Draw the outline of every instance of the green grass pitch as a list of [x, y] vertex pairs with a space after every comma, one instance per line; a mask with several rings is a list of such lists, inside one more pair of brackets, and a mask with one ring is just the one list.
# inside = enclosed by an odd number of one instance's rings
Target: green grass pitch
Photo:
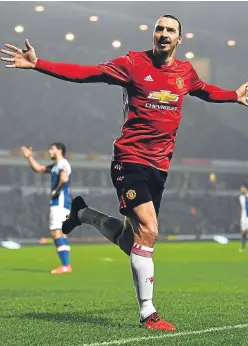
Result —
[[[48, 273], [59, 263], [53, 246], [24, 247], [19, 250], [0, 249], [0, 294], [1, 298], [0, 311], [0, 345], [33, 345], [69, 346], [90, 345], [180, 345], [248, 345], [248, 252], [238, 253], [239, 243], [234, 241], [226, 245], [203, 243], [161, 243], [156, 245], [154, 256], [155, 270], [154, 302], [161, 316], [176, 326], [178, 330], [173, 337], [167, 335], [172, 333], [147, 330], [138, 326], [138, 309], [133, 287], [128, 257], [112, 244], [94, 245], [72, 245], [71, 257], [73, 269], [73, 274], [53, 276]], [[218, 326], [219, 330], [205, 331]], [[193, 335], [192, 331], [200, 331]], [[232, 327], [242, 325], [236, 329]], [[225, 330], [226, 325], [231, 327]]]

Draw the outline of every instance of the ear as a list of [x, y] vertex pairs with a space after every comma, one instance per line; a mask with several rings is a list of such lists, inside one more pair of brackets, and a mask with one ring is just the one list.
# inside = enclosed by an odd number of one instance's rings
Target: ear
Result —
[[178, 44], [180, 45], [182, 42], [182, 37], [180, 35], [178, 39]]

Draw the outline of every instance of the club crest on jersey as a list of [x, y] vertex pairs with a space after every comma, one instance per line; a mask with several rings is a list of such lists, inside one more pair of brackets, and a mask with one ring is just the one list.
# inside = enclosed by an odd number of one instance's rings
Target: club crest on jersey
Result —
[[182, 89], [184, 86], [184, 78], [183, 77], [179, 77], [176, 79], [176, 83], [179, 89]]
[[135, 199], [136, 195], [136, 191], [134, 190], [128, 190], [126, 194], [126, 197], [130, 200], [131, 200]]
[[160, 90], [162, 91], [158, 92], [153, 92], [152, 90], [148, 96], [149, 99], [152, 99], [159, 100], [160, 103], [167, 103], [167, 104], [173, 101], [174, 102], [178, 101], [179, 97], [179, 95], [175, 94], [171, 94], [171, 91]]

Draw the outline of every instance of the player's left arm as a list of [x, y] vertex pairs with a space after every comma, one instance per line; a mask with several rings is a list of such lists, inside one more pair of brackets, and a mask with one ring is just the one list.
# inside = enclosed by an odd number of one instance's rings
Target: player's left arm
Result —
[[195, 96], [205, 101], [215, 103], [228, 103], [226, 102], [234, 103], [238, 103], [248, 107], [248, 82], [243, 84], [236, 90], [229, 90], [223, 89], [213, 85], [208, 84], [201, 80], [192, 66], [191, 77], [191, 85], [189, 93], [190, 96]]
[[67, 171], [65, 170], [61, 170], [60, 172], [60, 176], [58, 184], [55, 189], [51, 192], [52, 197], [57, 197], [60, 193], [60, 192], [63, 187], [69, 180], [69, 175]]

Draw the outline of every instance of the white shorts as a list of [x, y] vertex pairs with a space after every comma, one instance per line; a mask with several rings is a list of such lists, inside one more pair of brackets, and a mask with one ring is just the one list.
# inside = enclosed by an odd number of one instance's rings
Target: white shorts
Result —
[[49, 224], [49, 229], [51, 230], [60, 229], [61, 231], [62, 227], [62, 223], [66, 218], [66, 217], [70, 212], [70, 210], [59, 206], [52, 206], [51, 208], [50, 206]]
[[242, 231], [248, 230], [248, 217], [242, 217], [241, 220], [240, 224], [241, 230]]

